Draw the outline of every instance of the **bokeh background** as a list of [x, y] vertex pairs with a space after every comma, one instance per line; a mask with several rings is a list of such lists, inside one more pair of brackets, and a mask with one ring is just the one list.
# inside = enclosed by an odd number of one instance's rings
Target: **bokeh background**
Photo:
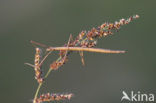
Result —
[[[89, 30], [93, 27], [96, 27], [105, 22], [113, 22], [122, 18], [126, 18], [135, 14], [140, 15], [140, 18], [127, 25], [123, 26], [120, 31], [110, 36], [100, 39], [97, 47], [102, 48], [127, 50], [127, 54], [111, 54], [85, 53], [85, 60], [86, 66], [83, 67], [78, 53], [73, 53], [69, 58], [69, 62], [57, 71], [53, 71], [41, 89], [41, 93], [53, 92], [54, 93], [74, 93], [75, 95], [71, 100], [65, 102], [74, 103], [120, 103], [123, 90], [129, 93], [133, 90], [135, 92], [139, 91], [142, 93], [154, 93], [156, 96], [156, 67], [155, 61], [156, 57], [155, 55], [156, 51], [155, 44], [155, 31], [156, 19], [155, 8], [156, 0], [0, 0], [0, 42], [1, 46], [0, 55], [1, 60], [0, 85], [0, 99], [1, 103], [31, 103], [32, 100], [37, 87], [36, 79], [34, 81], [34, 70], [30, 67], [23, 64], [26, 62], [33, 63], [35, 50], [30, 41], [31, 40], [37, 41], [44, 44], [54, 46], [61, 46], [69, 39], [69, 34], [73, 34], [75, 38], [81, 30]], [[49, 69], [49, 64], [58, 57], [57, 52], [55, 52], [49, 57], [44, 65], [45, 70]]]

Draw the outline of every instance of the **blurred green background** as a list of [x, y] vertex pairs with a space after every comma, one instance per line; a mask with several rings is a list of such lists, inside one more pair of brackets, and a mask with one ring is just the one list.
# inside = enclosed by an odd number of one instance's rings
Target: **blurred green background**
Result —
[[[44, 44], [54, 46], [60, 46], [67, 42], [70, 32], [75, 37], [83, 30], [89, 30], [93, 27], [96, 27], [105, 22], [113, 22], [122, 18], [126, 18], [135, 14], [140, 15], [140, 18], [127, 25], [123, 26], [120, 31], [111, 36], [106, 37], [99, 40], [97, 47], [111, 49], [127, 50], [127, 54], [111, 54], [85, 53], [85, 60], [86, 66], [83, 67], [78, 53], [73, 53], [69, 58], [69, 62], [57, 71], [52, 72], [47, 81], [43, 86], [40, 93], [54, 92], [52, 93], [74, 93], [75, 95], [71, 100], [65, 102], [76, 103], [121, 103], [122, 91], [124, 90], [128, 92], [132, 91], [144, 93], [154, 93], [156, 96], [156, 67], [155, 61], [156, 57], [155, 38], [156, 38], [155, 33], [156, 17], [155, 8], [156, 0], [0, 0], [0, 37], [1, 51], [0, 55], [1, 59], [1, 67], [0, 78], [1, 82], [0, 89], [0, 99], [1, 103], [30, 103], [33, 98], [37, 85], [36, 80], [34, 80], [34, 70], [30, 67], [23, 64], [26, 62], [33, 63], [35, 50], [30, 41], [31, 40], [37, 41]], [[46, 71], [50, 63], [58, 57], [57, 52], [55, 52], [49, 57], [44, 65]]]

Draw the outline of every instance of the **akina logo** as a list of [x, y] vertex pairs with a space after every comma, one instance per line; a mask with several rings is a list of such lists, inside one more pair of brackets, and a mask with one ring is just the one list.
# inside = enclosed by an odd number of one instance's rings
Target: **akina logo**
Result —
[[121, 101], [127, 100], [128, 101], [139, 101], [144, 102], [142, 101], [147, 102], [154, 102], [155, 99], [154, 94], [150, 93], [148, 94], [142, 93], [139, 91], [137, 92], [131, 91], [130, 94], [127, 94], [124, 90], [122, 93], [123, 95], [121, 99]]

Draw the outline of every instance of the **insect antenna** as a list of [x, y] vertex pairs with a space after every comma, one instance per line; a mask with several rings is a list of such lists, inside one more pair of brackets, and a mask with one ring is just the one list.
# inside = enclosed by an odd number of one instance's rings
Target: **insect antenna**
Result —
[[35, 45], [38, 45], [45, 48], [49, 46], [46, 45], [41, 43], [39, 43], [35, 41], [31, 40], [30, 42], [30, 44], [31, 42], [34, 47], [38, 47]]

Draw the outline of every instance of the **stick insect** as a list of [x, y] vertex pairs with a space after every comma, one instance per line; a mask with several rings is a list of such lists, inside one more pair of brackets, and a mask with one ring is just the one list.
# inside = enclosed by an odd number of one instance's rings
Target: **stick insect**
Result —
[[45, 50], [47, 51], [58, 51], [63, 50], [76, 51], [86, 51], [91, 52], [104, 53], [125, 53], [125, 51], [121, 50], [112, 50], [108, 49], [94, 48], [80, 47], [50, 47]]
[[[48, 47], [46, 50], [48, 52], [46, 56], [45, 54], [45, 56], [40, 63], [39, 66], [41, 66], [44, 61], [52, 51], [66, 51], [65, 56], [66, 57], [67, 56], [67, 52], [70, 51], [79, 51], [80, 55], [82, 59], [81, 60], [83, 65], [84, 65], [83, 52], [85, 51], [90, 52], [105, 53], [125, 53], [125, 51], [123, 50], [113, 50], [107, 49], [95, 48], [81, 47], [69, 47], [70, 42], [72, 38], [72, 35], [70, 35], [67, 46], [65, 47], [49, 47], [45, 45], [34, 41], [31, 41], [31, 43], [42, 46], [43, 47]], [[24, 63], [30, 66], [35, 67], [34, 65], [28, 63]]]
[[80, 47], [50, 47], [45, 50], [50, 51], [58, 51], [62, 50], [75, 51], [79, 51], [79, 53], [81, 57], [81, 60], [83, 67], [85, 64], [83, 56], [83, 52], [86, 51], [91, 52], [104, 53], [125, 53], [125, 51], [119, 50], [112, 50], [108, 49], [94, 48]]

